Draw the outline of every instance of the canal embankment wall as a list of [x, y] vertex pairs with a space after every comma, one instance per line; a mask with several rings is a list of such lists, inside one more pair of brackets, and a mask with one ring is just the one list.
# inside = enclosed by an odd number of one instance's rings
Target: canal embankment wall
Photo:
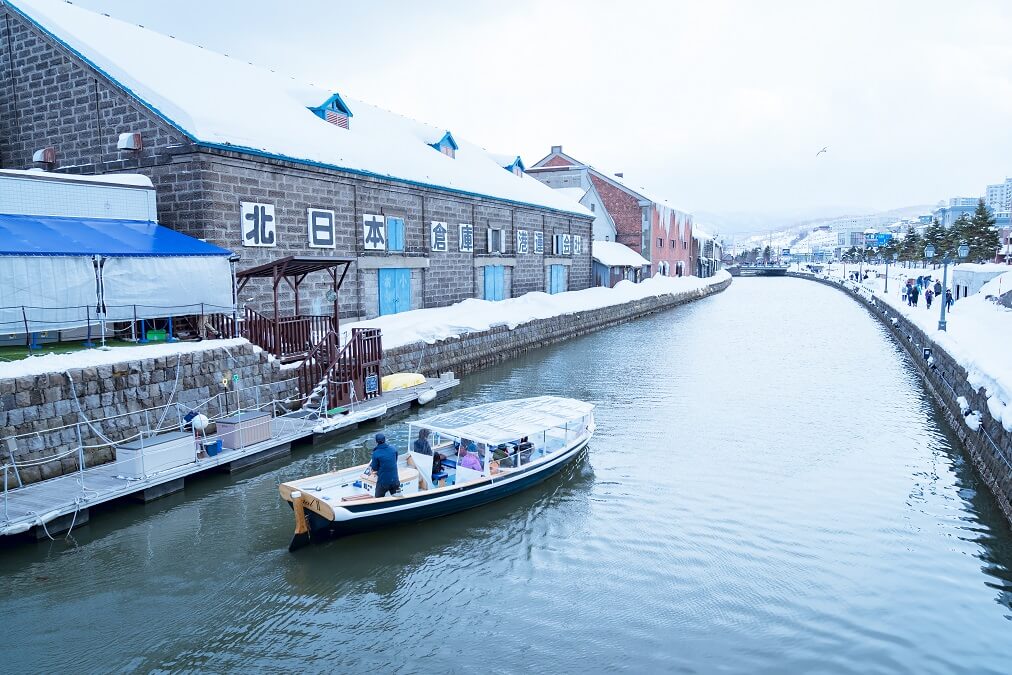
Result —
[[[116, 454], [112, 444], [133, 439], [142, 431], [169, 431], [178, 428], [180, 415], [194, 409], [213, 417], [235, 410], [239, 402], [244, 408], [293, 397], [298, 393], [293, 370], [284, 370], [267, 353], [252, 344], [238, 341], [225, 345], [209, 342], [206, 349], [37, 374], [0, 378], [0, 464], [17, 466], [17, 474], [9, 473], [10, 486], [27, 484], [75, 472], [80, 468], [80, 454], [74, 451], [81, 445], [86, 468], [113, 461]], [[571, 339], [603, 328], [676, 307], [725, 290], [732, 283], [730, 278], [713, 285], [674, 294], [658, 295], [626, 303], [526, 322], [511, 329], [504, 325], [429, 344], [419, 342], [384, 351], [385, 372], [469, 373], [518, 356], [530, 350]]]
[[731, 283], [731, 277], [712, 285], [679, 293], [654, 296], [627, 303], [529, 321], [513, 328], [503, 325], [450, 338], [433, 343], [417, 342], [384, 351], [384, 367], [387, 372], [418, 372], [430, 375], [451, 371], [458, 375], [476, 371], [519, 356], [533, 349], [557, 343], [651, 314], [671, 309], [725, 290]]
[[[196, 408], [210, 416], [236, 409], [237, 399], [245, 406], [293, 396], [297, 390], [291, 371], [286, 372], [262, 350], [248, 343], [220, 345], [210, 342], [202, 350], [24, 376], [0, 378], [0, 464], [14, 464], [22, 483], [27, 484], [73, 472], [79, 469], [79, 454], [73, 451], [83, 444], [85, 468], [112, 461], [115, 453], [110, 443], [133, 438], [142, 430], [178, 430], [179, 415]], [[8, 479], [12, 488], [18, 479], [11, 470]]]
[[[1008, 520], [1012, 525], [1012, 433], [1006, 431], [1001, 422], [990, 415], [985, 391], [970, 384], [967, 371], [946, 349], [933, 340], [922, 329], [884, 302], [869, 298], [837, 281], [825, 279], [808, 274], [791, 272], [789, 276], [816, 282], [845, 292], [862, 305], [887, 328], [897, 342], [910, 356], [913, 364], [921, 374], [926, 387], [941, 407], [944, 417], [963, 447], [979, 474], [992, 492]], [[980, 422], [976, 430], [967, 424], [967, 416]]]

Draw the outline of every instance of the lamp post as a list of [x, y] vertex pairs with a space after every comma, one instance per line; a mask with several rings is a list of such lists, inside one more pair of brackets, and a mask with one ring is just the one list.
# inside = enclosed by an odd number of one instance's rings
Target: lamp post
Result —
[[[945, 294], [947, 290], [947, 267], [950, 260], [947, 253], [943, 260], [943, 296], [941, 300], [940, 317], [938, 327], [940, 331], [947, 331], [947, 324], [945, 316], [946, 305]], [[969, 247], [965, 241], [962, 241], [957, 250], [957, 254], [960, 260], [965, 259], [969, 252]]]
[[[890, 258], [886, 257], [886, 267], [885, 271], [886, 275], [884, 292], [887, 296], [888, 292], [889, 270], [889, 259]], [[898, 253], [892, 253], [892, 259], [894, 263], [898, 258]]]

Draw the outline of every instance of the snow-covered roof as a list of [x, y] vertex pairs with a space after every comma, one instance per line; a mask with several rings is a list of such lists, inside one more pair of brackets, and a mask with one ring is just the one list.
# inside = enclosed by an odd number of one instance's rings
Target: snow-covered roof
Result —
[[294, 79], [165, 35], [56, 0], [12, 0], [7, 4], [130, 93], [182, 134], [204, 146], [263, 155], [480, 196], [486, 196], [588, 216], [590, 212], [531, 177], [507, 172], [481, 147], [457, 138], [455, 159], [428, 147], [442, 139], [447, 131], [343, 96], [354, 117], [350, 129], [343, 129], [318, 117], [312, 110], [333, 98], [334, 91], [298, 82]]
[[603, 173], [595, 170], [597, 174], [608, 180], [621, 186], [647, 200], [670, 209], [686, 216], [691, 214], [679, 208], [663, 197], [657, 195], [642, 187], [635, 187], [636, 183], [625, 176], [620, 177]]
[[149, 177], [139, 174], [122, 174], [78, 175], [49, 172], [39, 169], [18, 170], [10, 169], [0, 169], [0, 176], [21, 177], [56, 180], [61, 181], [76, 181], [132, 187], [151, 188], [154, 186]]
[[568, 423], [577, 421], [592, 412], [594, 405], [583, 401], [553, 396], [541, 396], [532, 398], [499, 401], [453, 411], [420, 420], [416, 424], [439, 433], [493, 445], [517, 440], [552, 428], [565, 427]]
[[701, 240], [708, 241], [712, 241], [713, 237], [703, 230], [694, 224], [692, 232], [694, 238]]
[[954, 272], [958, 272], [970, 274], [989, 274], [993, 275], [1002, 274], [1009, 272], [1009, 266], [1003, 263], [960, 263], [954, 267]]
[[608, 267], [641, 267], [651, 264], [645, 258], [628, 247], [618, 242], [594, 240], [592, 244], [592, 256], [594, 260]]
[[576, 202], [580, 202], [588, 191], [578, 187], [570, 187], [568, 188], [556, 188], [555, 191], [566, 196]]

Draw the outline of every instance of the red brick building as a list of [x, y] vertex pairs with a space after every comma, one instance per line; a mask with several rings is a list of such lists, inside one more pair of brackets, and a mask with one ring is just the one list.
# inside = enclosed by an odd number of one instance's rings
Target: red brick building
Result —
[[700, 252], [693, 247], [692, 220], [691, 215], [674, 207], [665, 199], [652, 195], [642, 188], [636, 187], [621, 174], [606, 174], [564, 153], [561, 146], [553, 146], [550, 153], [528, 169], [527, 173], [549, 186], [558, 189], [578, 189], [584, 192], [579, 202], [594, 212], [593, 236], [595, 240], [617, 241], [639, 253], [651, 263], [651, 274], [659, 273], [670, 276], [693, 275], [697, 269], [696, 258]]

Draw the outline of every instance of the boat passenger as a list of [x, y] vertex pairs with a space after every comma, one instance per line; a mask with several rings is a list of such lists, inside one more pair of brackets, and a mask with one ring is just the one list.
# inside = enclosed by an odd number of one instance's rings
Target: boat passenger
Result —
[[430, 443], [428, 439], [430, 434], [429, 429], [423, 428], [419, 430], [418, 438], [413, 443], [412, 450], [420, 454], [432, 455], [433, 451]]
[[398, 456], [396, 448], [386, 442], [386, 438], [382, 432], [375, 435], [376, 446], [372, 454], [370, 469], [376, 473], [376, 485], [374, 497], [379, 498], [388, 495], [397, 495], [400, 491], [400, 484], [397, 466]]
[[477, 452], [477, 447], [474, 442], [470, 442], [466, 447], [462, 445], [462, 453], [459, 459], [459, 466], [481, 472], [482, 468]]
[[513, 468], [513, 459], [510, 452], [511, 448], [506, 444], [501, 444], [494, 449], [492, 457], [500, 467], [509, 468]]

